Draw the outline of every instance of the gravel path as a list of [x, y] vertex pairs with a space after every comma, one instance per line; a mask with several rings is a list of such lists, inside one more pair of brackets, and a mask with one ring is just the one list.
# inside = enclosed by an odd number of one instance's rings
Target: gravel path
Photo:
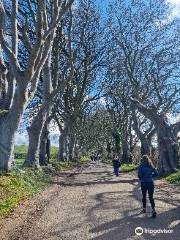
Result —
[[[41, 194], [31, 201], [26, 203], [18, 209], [8, 218], [4, 221], [0, 222], [0, 239], [5, 240], [104, 240], [131, 240], [135, 239], [180, 240], [180, 192], [178, 186], [171, 186], [162, 181], [156, 181], [156, 191], [155, 196], [158, 215], [156, 219], [150, 219], [150, 206], [146, 215], [140, 214], [141, 206], [141, 196], [137, 178], [135, 173], [121, 173], [119, 177], [113, 177], [111, 168], [102, 164], [96, 165], [91, 164], [88, 168], [74, 174], [65, 173], [56, 177], [51, 185]], [[138, 237], [135, 233], [135, 227], [142, 227], [144, 233]], [[170, 233], [154, 233], [152, 230], [164, 231], [165, 228]], [[152, 233], [145, 233], [148, 229]]]

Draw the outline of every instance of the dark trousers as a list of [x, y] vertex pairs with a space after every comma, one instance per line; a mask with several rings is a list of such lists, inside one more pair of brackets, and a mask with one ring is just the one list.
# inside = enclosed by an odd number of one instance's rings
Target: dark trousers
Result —
[[155, 205], [153, 197], [154, 191], [154, 183], [152, 182], [143, 182], [145, 183], [141, 183], [141, 187], [142, 193], [143, 199], [142, 197], [143, 208], [146, 208], [146, 197], [148, 191], [148, 194], [152, 209], [153, 208], [155, 208]]
[[114, 166], [114, 172], [117, 177], [119, 174], [119, 167]]

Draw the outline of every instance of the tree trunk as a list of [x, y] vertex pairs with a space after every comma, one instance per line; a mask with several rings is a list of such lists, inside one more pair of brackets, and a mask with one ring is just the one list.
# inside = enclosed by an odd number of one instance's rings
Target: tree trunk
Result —
[[115, 150], [117, 154], [120, 154], [120, 149], [121, 151], [120, 144], [120, 135], [115, 129], [112, 133], [113, 138], [115, 143]]
[[23, 113], [26, 106], [26, 96], [27, 92], [24, 91], [22, 86], [17, 85], [13, 103], [11, 109], [6, 113], [2, 116], [1, 114], [0, 119], [0, 170], [5, 171], [11, 170], [12, 166], [13, 156], [14, 144], [15, 138], [15, 134], [17, 130]]
[[41, 166], [45, 166], [49, 164], [50, 156], [50, 140], [48, 134], [49, 136], [48, 126], [49, 125], [45, 124], [43, 129], [42, 132], [40, 141], [40, 145], [39, 160]]
[[43, 105], [42, 105], [40, 110], [33, 120], [31, 126], [28, 128], [29, 142], [28, 152], [26, 160], [24, 164], [26, 166], [32, 166], [33, 164], [37, 165], [38, 168], [39, 164], [39, 156], [40, 144], [41, 134], [48, 116], [52, 103], [49, 99], [49, 96], [52, 90], [51, 68], [51, 60], [50, 53], [44, 65], [42, 70], [43, 74]]
[[59, 147], [58, 160], [61, 161], [65, 160], [65, 149], [66, 135], [66, 130], [64, 129], [65, 130], [61, 130], [61, 133], [59, 137]]
[[111, 153], [112, 151], [111, 142], [107, 141], [107, 145], [106, 149], [107, 153], [107, 158], [110, 159], [111, 159]]
[[[158, 134], [158, 140], [159, 154], [160, 158], [158, 163], [158, 167], [160, 174], [167, 174], [176, 171], [176, 170], [178, 166], [178, 147], [176, 143], [172, 140], [172, 138], [167, 137], [167, 132], [162, 132]], [[166, 135], [164, 136], [162, 138], [162, 135]]]
[[80, 158], [80, 152], [79, 149], [80, 151], [79, 146], [77, 139], [76, 140], [76, 141], [74, 149], [74, 159], [78, 161]]
[[151, 151], [150, 148], [151, 148], [149, 144], [149, 143], [146, 138], [141, 137], [140, 139], [141, 143], [141, 155], [149, 155], [150, 156], [151, 155]]
[[150, 147], [149, 142], [147, 136], [147, 134], [142, 132], [139, 125], [140, 125], [138, 120], [136, 110], [135, 112], [135, 107], [133, 106], [131, 107], [132, 113], [132, 117], [134, 124], [133, 122], [132, 126], [138, 137], [141, 143], [141, 155], [151, 155]]
[[68, 158], [71, 162], [74, 158], [74, 151], [75, 139], [73, 135], [71, 133], [69, 136], [68, 151]]
[[127, 141], [124, 140], [122, 143], [122, 162], [125, 163], [129, 163], [130, 156], [130, 152], [129, 147]]
[[15, 131], [8, 126], [8, 122], [6, 120], [0, 123], [0, 170], [2, 171], [6, 171], [11, 170], [12, 166], [13, 158], [14, 145], [14, 141]]
[[43, 106], [42, 109], [41, 109], [33, 120], [33, 121], [30, 127], [27, 129], [29, 138], [29, 142], [28, 151], [26, 159], [24, 163], [24, 166], [30, 167], [28, 166], [37, 165], [35, 166], [39, 167], [39, 158], [40, 140], [42, 130], [44, 126], [47, 115], [47, 113]]
[[158, 140], [159, 156], [160, 154], [158, 165], [158, 169], [160, 174], [165, 174], [176, 171], [176, 170], [178, 166], [178, 149], [176, 139], [173, 132], [173, 126], [171, 126], [167, 123], [164, 115], [163, 114], [159, 114], [156, 108], [152, 106], [151, 108], [148, 108], [139, 102], [138, 100], [131, 98], [133, 102], [138, 108], [141, 113], [152, 121], [156, 129], [157, 133]]

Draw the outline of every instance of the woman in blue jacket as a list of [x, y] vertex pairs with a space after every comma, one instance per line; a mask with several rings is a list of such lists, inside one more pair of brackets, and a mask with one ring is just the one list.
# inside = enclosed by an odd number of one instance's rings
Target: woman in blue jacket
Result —
[[112, 161], [115, 175], [118, 177], [119, 173], [119, 169], [121, 164], [119, 158], [117, 154], [113, 154], [113, 158]]
[[148, 191], [148, 194], [152, 209], [152, 217], [155, 218], [156, 216], [155, 205], [153, 196], [154, 192], [154, 183], [153, 178], [157, 176], [158, 175], [157, 171], [154, 166], [150, 159], [147, 155], [145, 155], [142, 157], [141, 164], [138, 169], [138, 176], [140, 180], [141, 184], [141, 188], [143, 199], [142, 197], [143, 209], [143, 213], [147, 212], [146, 211], [146, 195]]

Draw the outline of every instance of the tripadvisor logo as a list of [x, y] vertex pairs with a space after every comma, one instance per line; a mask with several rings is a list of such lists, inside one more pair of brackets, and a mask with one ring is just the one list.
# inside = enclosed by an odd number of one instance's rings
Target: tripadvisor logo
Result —
[[141, 227], [136, 227], [135, 231], [136, 235], [140, 236], [141, 235], [143, 234], [143, 228]]
[[135, 230], [135, 234], [139, 236], [143, 234], [143, 233], [150, 234], [154, 234], [165, 233], [170, 234], [168, 233], [173, 233], [173, 229], [150, 229], [144, 228], [144, 229], [141, 227], [136, 227]]

